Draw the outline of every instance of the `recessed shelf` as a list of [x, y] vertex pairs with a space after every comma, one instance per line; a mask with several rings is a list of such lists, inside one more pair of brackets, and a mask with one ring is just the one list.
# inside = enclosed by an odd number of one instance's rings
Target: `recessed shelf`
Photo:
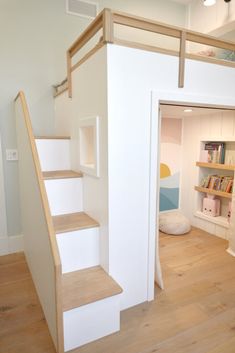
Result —
[[225, 228], [229, 228], [229, 224], [226, 217], [221, 216], [215, 217], [209, 216], [200, 211], [196, 211], [194, 215], [197, 217], [202, 219], [213, 223], [223, 227]]
[[216, 169], [224, 170], [233, 171], [235, 170], [235, 165], [222, 164], [214, 163], [198, 162], [196, 162], [196, 166], [205, 168]]
[[196, 186], [194, 187], [196, 191], [200, 192], [214, 195], [226, 198], [232, 199], [232, 194], [230, 193], [219, 191], [207, 188], [199, 187], [200, 186]]
[[79, 144], [80, 164], [80, 168], [83, 173], [94, 176], [99, 177], [99, 117], [92, 117], [90, 118], [85, 118], [80, 120], [79, 125]]

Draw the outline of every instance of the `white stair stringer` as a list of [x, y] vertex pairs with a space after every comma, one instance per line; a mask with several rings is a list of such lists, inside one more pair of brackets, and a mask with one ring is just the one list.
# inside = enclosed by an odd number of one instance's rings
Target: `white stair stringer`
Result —
[[67, 170], [71, 169], [70, 152], [70, 139], [43, 139], [39, 138], [41, 139], [36, 139], [36, 144], [39, 156], [42, 171], [61, 170]]
[[72, 309], [63, 313], [64, 329], [64, 347], [66, 352], [103, 337], [116, 332], [120, 330], [120, 298], [121, 294], [117, 294], [98, 301]]
[[53, 216], [55, 215], [72, 213], [79, 212], [83, 211], [83, 199], [82, 178], [67, 178], [65, 179], [61, 179], [45, 180], [45, 185], [48, 197], [51, 213]]
[[99, 265], [100, 261], [99, 250], [99, 227], [95, 227], [58, 234], [56, 236], [58, 246], [61, 260], [62, 268], [62, 273], [66, 273]]
[[120, 302], [122, 289], [100, 266], [99, 246], [100, 240], [99, 234], [100, 230], [98, 222], [83, 212], [83, 186], [81, 174], [74, 175], [70, 164], [70, 139], [55, 139], [39, 138], [36, 142], [52, 217], [62, 268], [62, 280], [61, 307], [63, 318], [64, 351], [66, 352], [116, 332], [120, 330]]

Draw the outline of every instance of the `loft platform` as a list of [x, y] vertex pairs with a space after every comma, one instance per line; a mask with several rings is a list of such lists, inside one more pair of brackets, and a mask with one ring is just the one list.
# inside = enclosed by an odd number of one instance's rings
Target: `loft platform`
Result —
[[[203, 56], [202, 54], [186, 52], [186, 44], [193, 43], [234, 51], [235, 49], [235, 42], [226, 41], [207, 35], [197, 32], [144, 18], [121, 12], [105, 8], [95, 19], [74, 43], [70, 47], [67, 52], [67, 78], [60, 84], [54, 86], [56, 96], [68, 90], [70, 98], [72, 95], [72, 72], [85, 62], [92, 55], [103, 46], [109, 43], [142, 50], [149, 51], [179, 57], [178, 87], [184, 87], [185, 73], [185, 60], [188, 59], [201, 61], [235, 68], [235, 63], [226, 60], [218, 59], [213, 57]], [[178, 40], [178, 50], [174, 50], [144, 43], [134, 41], [128, 38], [124, 39], [116, 35], [118, 27], [130, 28], [151, 33], [159, 34], [169, 38], [173, 38]], [[73, 58], [96, 34], [101, 32], [101, 36], [95, 46], [84, 55], [74, 65], [72, 62]]]

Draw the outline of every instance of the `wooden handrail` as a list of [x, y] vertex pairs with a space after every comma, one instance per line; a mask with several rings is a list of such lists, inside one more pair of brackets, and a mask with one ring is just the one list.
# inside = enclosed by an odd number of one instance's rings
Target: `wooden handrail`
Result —
[[[34, 229], [36, 221], [33, 219], [29, 220], [30, 214], [26, 218], [24, 207], [30, 207], [24, 197], [22, 212], [23, 226], [25, 223], [25, 230], [29, 234], [24, 234], [25, 238], [25, 246], [26, 256], [30, 263], [34, 262], [34, 266], [29, 266], [32, 271], [32, 276], [35, 281], [35, 285], [38, 293], [42, 293], [39, 297], [46, 317], [47, 312], [54, 310], [48, 306], [49, 300], [55, 301], [55, 331], [56, 341], [54, 341], [58, 353], [64, 353], [63, 319], [61, 294], [62, 292], [61, 286], [62, 270], [58, 246], [57, 245], [55, 232], [51, 215], [46, 191], [42, 173], [38, 154], [34, 136], [29, 111], [24, 93], [20, 91], [15, 98], [16, 114], [16, 121], [18, 148], [21, 153], [19, 160], [19, 172], [21, 184], [21, 191], [28, 192], [24, 189], [26, 184], [31, 187], [29, 180], [33, 182], [35, 199], [31, 200], [33, 207], [38, 207], [38, 214], [34, 216], [38, 218], [38, 224], [40, 224], [40, 229]], [[45, 287], [49, 287], [52, 283], [49, 284], [46, 280], [42, 281], [35, 272], [35, 268], [40, 272], [40, 265], [44, 270], [46, 258], [50, 259], [50, 263], [53, 268], [53, 277], [54, 293], [46, 293]], [[40, 247], [31, 249], [30, 246], [32, 245], [36, 232], [40, 232]], [[22, 167], [25, 165], [32, 165], [28, 172]], [[34, 243], [34, 248], [38, 245]], [[27, 155], [23, 152], [27, 151]], [[48, 248], [45, 244], [49, 244]], [[48, 268], [48, 272], [52, 269]], [[25, 174], [22, 174], [23, 169]], [[29, 238], [32, 239], [30, 243]]]
[[185, 87], [184, 86], [184, 82], [185, 64], [185, 57], [186, 51], [185, 53], [186, 47], [186, 32], [184, 31], [181, 32], [180, 42], [180, 46], [179, 61], [179, 88]]
[[[72, 59], [75, 54], [96, 35], [98, 31], [102, 29], [102, 39], [98, 45], [89, 52], [93, 53], [107, 43], [122, 44], [126, 46], [147, 50], [162, 52], [171, 55], [177, 55], [179, 58], [179, 87], [184, 87], [184, 76], [185, 58], [191, 58], [197, 60], [206, 61], [213, 63], [235, 67], [235, 64], [224, 60], [207, 58], [200, 55], [187, 53], [185, 49], [187, 41], [223, 49], [235, 51], [235, 43], [230, 41], [226, 41], [207, 35], [197, 32], [148, 19], [109, 9], [104, 9], [94, 20], [78, 39], [73, 44], [67, 51], [67, 71], [69, 96], [72, 97], [72, 83], [71, 74], [75, 67], [80, 66], [72, 63]], [[140, 43], [136, 43], [118, 38], [114, 38], [114, 25], [119, 25], [133, 28], [159, 34], [178, 39], [180, 43], [179, 50], [175, 51], [159, 48]], [[79, 62], [84, 62], [83, 58]]]

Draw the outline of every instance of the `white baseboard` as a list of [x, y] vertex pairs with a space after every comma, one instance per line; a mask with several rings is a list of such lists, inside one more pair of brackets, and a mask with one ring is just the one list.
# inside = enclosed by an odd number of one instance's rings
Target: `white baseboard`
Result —
[[235, 257], [235, 252], [229, 248], [228, 247], [227, 251], [229, 254]]
[[23, 239], [23, 235], [14, 235], [16, 236], [12, 236], [0, 237], [0, 256], [9, 254], [19, 252], [24, 250]]

